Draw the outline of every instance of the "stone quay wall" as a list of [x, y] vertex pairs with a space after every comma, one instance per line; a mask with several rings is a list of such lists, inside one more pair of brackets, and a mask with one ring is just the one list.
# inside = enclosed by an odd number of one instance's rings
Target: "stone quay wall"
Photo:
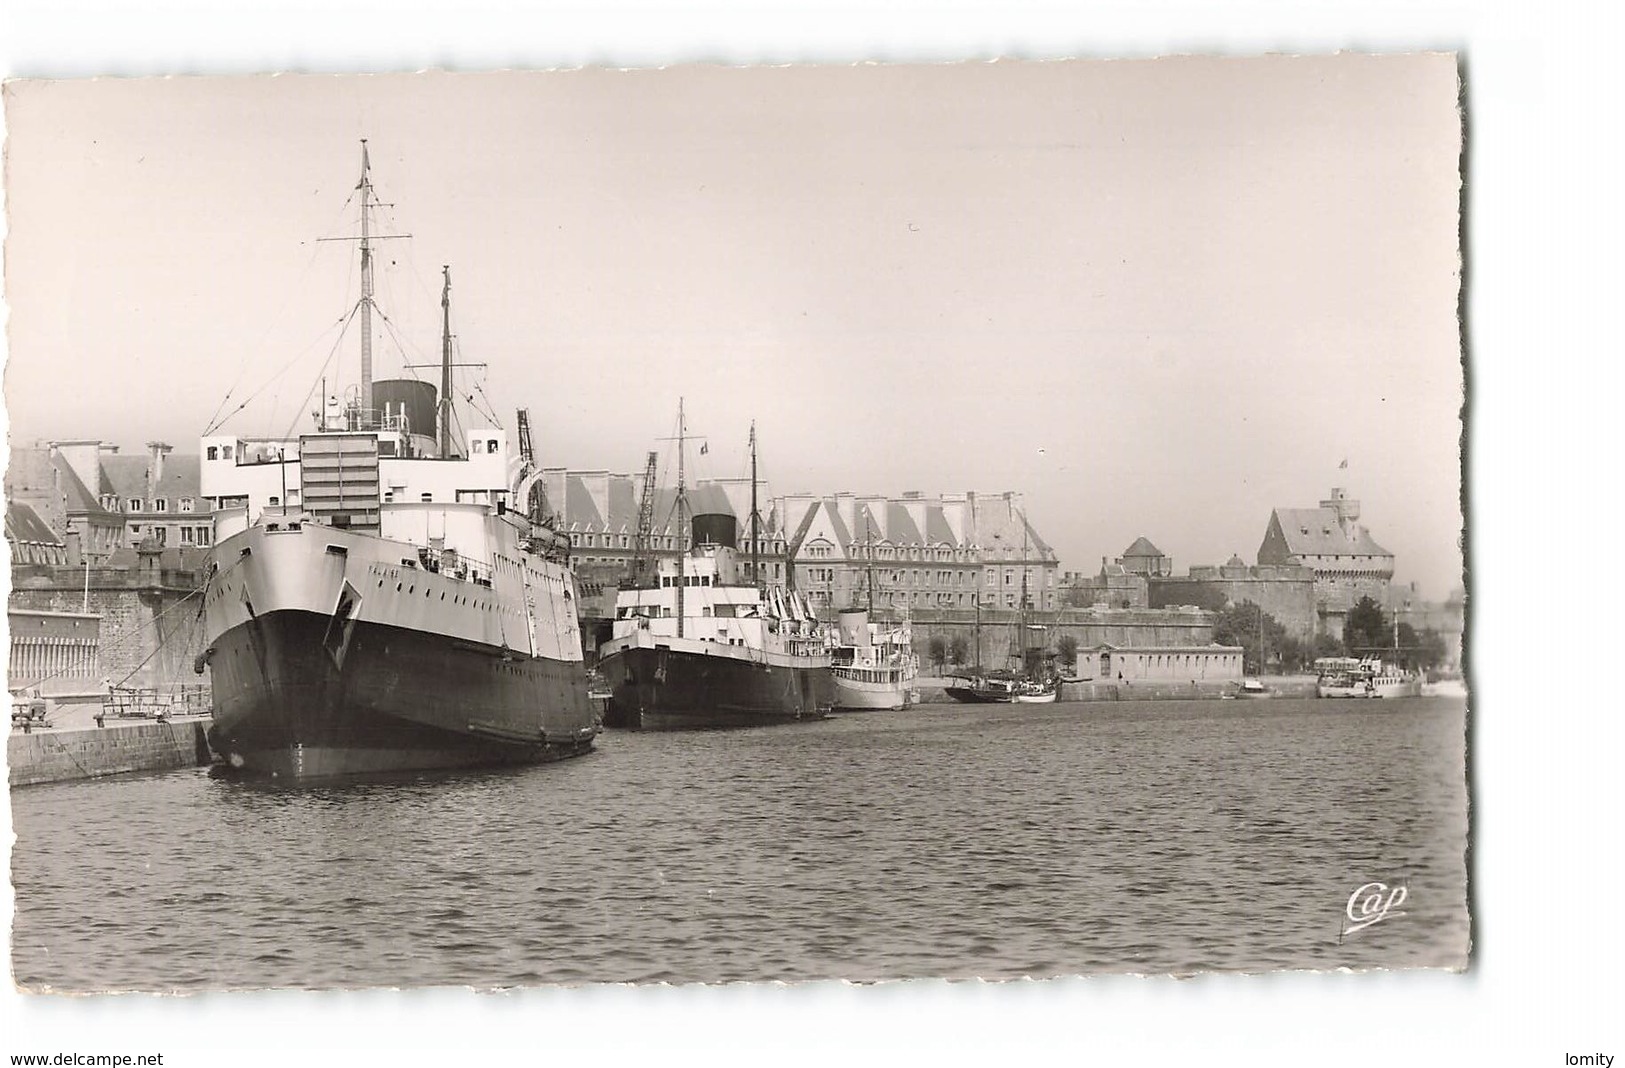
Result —
[[129, 724], [110, 723], [107, 727], [32, 731], [12, 730], [6, 747], [12, 787], [95, 777], [138, 771], [164, 770], [207, 765], [211, 760], [205, 736], [208, 718]]

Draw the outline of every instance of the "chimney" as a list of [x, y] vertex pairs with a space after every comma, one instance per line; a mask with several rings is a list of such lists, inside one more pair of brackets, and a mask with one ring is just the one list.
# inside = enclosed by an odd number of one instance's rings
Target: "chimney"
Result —
[[149, 463], [147, 474], [146, 496], [149, 501], [159, 496], [163, 476], [164, 456], [173, 449], [170, 445], [156, 441], [146, 443], [149, 453]]

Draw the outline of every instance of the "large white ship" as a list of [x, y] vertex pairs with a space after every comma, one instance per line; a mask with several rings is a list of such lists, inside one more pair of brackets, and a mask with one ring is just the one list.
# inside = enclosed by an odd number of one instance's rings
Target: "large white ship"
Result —
[[446, 317], [441, 389], [413, 379], [372, 381], [370, 350], [372, 267], [367, 215], [372, 188], [363, 145], [362, 206], [361, 381], [345, 400], [324, 391], [309, 432], [275, 440], [214, 433], [202, 438], [201, 491], [215, 506], [215, 538], [203, 609], [208, 645], [197, 666], [210, 672], [213, 694], [212, 748], [233, 767], [278, 778], [302, 779], [364, 772], [539, 761], [580, 754], [591, 749], [597, 729], [591, 709], [567, 542], [547, 529], [531, 505], [532, 465], [515, 456], [502, 429], [472, 429], [454, 436], [450, 427], [450, 275], [441, 298]]
[[1422, 684], [1418, 676], [1374, 658], [1323, 658], [1316, 661], [1317, 676], [1317, 695], [1322, 698], [1382, 699], [1421, 696]]
[[[771, 725], [826, 717], [835, 699], [826, 629], [803, 596], [791, 589], [762, 582], [760, 562], [754, 560], [747, 576], [737, 550], [737, 519], [731, 514], [712, 512], [693, 515], [689, 548], [657, 566], [653, 581], [618, 591], [611, 640], [600, 647], [598, 668], [612, 691], [604, 720], [608, 726], [653, 730]], [[685, 423], [679, 406], [677, 513], [680, 529], [690, 526], [682, 460]], [[755, 436], [752, 430], [752, 545], [759, 545], [755, 500]]]
[[835, 708], [839, 710], [900, 710], [914, 701], [913, 687], [918, 673], [918, 658], [913, 649], [911, 625], [906, 621], [892, 625], [872, 621], [867, 610], [854, 609], [840, 612], [838, 618], [837, 642], [832, 649], [831, 672], [835, 682]]

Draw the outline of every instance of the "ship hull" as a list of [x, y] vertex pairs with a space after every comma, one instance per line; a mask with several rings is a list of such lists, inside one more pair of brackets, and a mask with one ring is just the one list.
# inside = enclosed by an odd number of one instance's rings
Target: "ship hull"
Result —
[[946, 687], [943, 692], [952, 700], [962, 703], [1011, 703], [1014, 696], [1014, 689], [1008, 685], [994, 685], [981, 680], [968, 683], [963, 682], [959, 685]]
[[1056, 703], [1059, 693], [1053, 689], [1042, 693], [1032, 694], [1016, 694], [1013, 698], [1013, 703], [1038, 704]]
[[838, 672], [834, 676], [835, 694], [834, 707], [836, 711], [892, 711], [904, 709], [909, 702], [910, 683], [903, 679], [887, 682], [877, 682], [844, 678]]
[[245, 775], [297, 780], [414, 770], [547, 762], [590, 752], [596, 732], [582, 664], [528, 657], [432, 633], [367, 622], [356, 623], [340, 655], [335, 655], [328, 616], [286, 609], [265, 614], [230, 629], [214, 640], [209, 660], [215, 704], [209, 744], [226, 765]]
[[796, 663], [797, 658], [754, 659], [730, 649], [696, 642], [686, 649], [678, 638], [660, 646], [647, 641], [611, 643], [597, 666], [611, 686], [611, 697], [604, 721], [606, 726], [637, 730], [710, 729], [774, 725], [826, 718], [834, 702], [834, 682], [827, 665]]

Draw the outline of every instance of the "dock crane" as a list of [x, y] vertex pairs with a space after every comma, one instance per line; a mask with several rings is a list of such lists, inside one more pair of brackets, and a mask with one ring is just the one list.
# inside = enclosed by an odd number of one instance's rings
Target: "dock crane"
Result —
[[630, 579], [634, 586], [644, 581], [652, 561], [653, 520], [654, 514], [658, 454], [651, 450], [647, 455], [634, 542], [634, 551]]
[[536, 463], [528, 409], [517, 409], [516, 416], [519, 468], [515, 483], [520, 492], [515, 494], [515, 504], [523, 507], [528, 520], [539, 525], [549, 525], [552, 517], [543, 481]]

